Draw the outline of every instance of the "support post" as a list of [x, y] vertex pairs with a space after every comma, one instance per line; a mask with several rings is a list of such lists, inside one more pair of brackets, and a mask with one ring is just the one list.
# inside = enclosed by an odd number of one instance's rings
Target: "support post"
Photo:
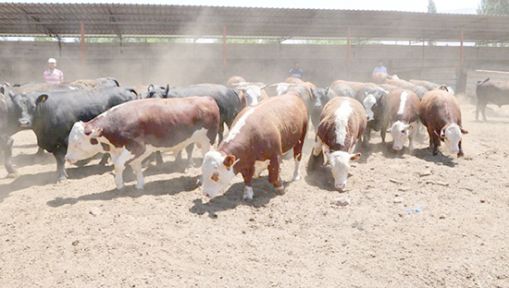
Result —
[[223, 81], [227, 76], [226, 77], [228, 61], [227, 40], [227, 27], [225, 24], [223, 27]]
[[351, 32], [351, 28], [349, 26], [347, 29], [347, 40], [346, 67], [346, 73], [347, 79], [351, 80], [351, 71], [352, 53]]
[[457, 81], [456, 88], [457, 92], [465, 92], [466, 88], [466, 77], [464, 69], [464, 33], [463, 29], [460, 33], [460, 42], [459, 59], [459, 63], [457, 75]]
[[82, 67], [83, 69], [85, 64], [86, 62], [86, 52], [85, 35], [85, 31], [84, 24], [81, 20], [80, 25], [80, 63]]

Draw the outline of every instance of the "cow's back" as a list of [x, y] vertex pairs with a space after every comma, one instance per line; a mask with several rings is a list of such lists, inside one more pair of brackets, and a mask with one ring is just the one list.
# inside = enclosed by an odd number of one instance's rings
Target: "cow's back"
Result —
[[119, 147], [128, 145], [129, 141], [136, 139], [156, 147], [171, 147], [187, 139], [197, 130], [203, 128], [209, 131], [208, 135], [210, 139], [215, 139], [219, 124], [219, 110], [214, 100], [210, 97], [201, 97], [193, 97], [162, 99], [144, 99], [132, 101], [113, 108], [100, 115], [87, 123], [87, 127], [101, 128], [103, 137], [104, 135], [115, 146]]
[[[251, 150], [245, 152], [254, 154], [252, 159], [267, 159], [275, 153], [278, 154], [285, 152], [292, 148], [299, 140], [305, 132], [307, 128], [308, 117], [306, 105], [302, 99], [297, 96], [290, 94], [286, 94], [278, 97], [273, 97], [262, 102], [257, 106], [244, 108], [236, 118], [228, 135], [220, 145], [219, 150], [228, 151], [234, 151], [247, 149]], [[281, 151], [277, 151], [276, 147], [280, 147]]]
[[443, 127], [449, 123], [456, 123], [461, 127], [461, 113], [458, 101], [455, 97], [446, 91], [436, 89], [428, 92], [424, 96], [421, 100], [419, 112], [421, 120], [426, 126], [430, 126], [437, 128]]
[[55, 145], [67, 144], [67, 138], [70, 131], [75, 122], [80, 121], [87, 122], [110, 108], [131, 100], [136, 99], [136, 94], [130, 89], [118, 88], [107, 88], [91, 90], [76, 90], [47, 93], [48, 97], [46, 101], [37, 105], [34, 116], [33, 125], [33, 129], [37, 137], [39, 146], [51, 152]]
[[334, 150], [348, 151], [350, 149], [352, 142], [348, 141], [343, 144], [339, 144], [336, 138], [337, 125], [339, 124], [336, 119], [339, 115], [341, 106], [348, 104], [351, 109], [351, 114], [344, 117], [349, 116], [347, 122], [348, 123], [341, 123], [341, 125], [347, 124], [346, 130], [348, 135], [356, 139], [362, 135], [367, 125], [367, 117], [363, 106], [355, 99], [347, 97], [337, 97], [330, 100], [324, 108], [320, 118], [320, 123], [318, 127], [317, 136], [327, 145]]

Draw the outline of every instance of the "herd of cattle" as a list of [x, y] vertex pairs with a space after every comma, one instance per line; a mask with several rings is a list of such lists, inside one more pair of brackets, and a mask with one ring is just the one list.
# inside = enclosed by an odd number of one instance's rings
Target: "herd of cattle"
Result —
[[[99, 153], [104, 153], [102, 164], [106, 164], [110, 156], [114, 166], [116, 188], [121, 189], [124, 185], [122, 175], [126, 165], [130, 165], [137, 178], [136, 188], [142, 189], [144, 185], [142, 165], [154, 155], [158, 162], [162, 161], [161, 152], [171, 151], [177, 154], [177, 161], [181, 161], [181, 150], [187, 150], [189, 166], [194, 144], [203, 152], [201, 185], [206, 196], [213, 197], [224, 191], [237, 173], [241, 173], [245, 182], [244, 199], [253, 198], [252, 179], [268, 168], [268, 179], [278, 193], [284, 190], [280, 174], [280, 166], [285, 154], [292, 152], [295, 163], [293, 180], [299, 180], [303, 147], [310, 120], [316, 134], [315, 141], [308, 163], [308, 174], [328, 167], [333, 175], [336, 189], [343, 190], [346, 186], [350, 161], [361, 158], [360, 152], [369, 141], [372, 131], [380, 131], [382, 142], [386, 142], [386, 133], [390, 133], [393, 140], [392, 149], [400, 152], [409, 141], [409, 150], [413, 150], [413, 141], [422, 123], [427, 129], [431, 151], [435, 156], [442, 141], [450, 152], [462, 156], [462, 135], [468, 132], [462, 127], [460, 107], [451, 89], [428, 81], [414, 80], [406, 81], [394, 76], [376, 80], [377, 84], [337, 80], [326, 88], [318, 88], [312, 83], [289, 77], [285, 82], [268, 85], [245, 81], [242, 77], [236, 76], [229, 79], [226, 85], [212, 84], [199, 84], [183, 87], [150, 85], [141, 90], [123, 87], [114, 79], [81, 80], [61, 85], [33, 84], [0, 86], [0, 146], [4, 153], [4, 164], [9, 176], [16, 176], [17, 172], [11, 160], [13, 141], [11, 136], [22, 129], [33, 129], [39, 147], [53, 154], [57, 163], [57, 180], [66, 179], [65, 162], [82, 165]], [[497, 100], [509, 89], [488, 79], [478, 83], [478, 109], [485, 118], [484, 110], [487, 103], [504, 104]], [[223, 139], [224, 124], [230, 129]], [[212, 149], [217, 137], [218, 147]]]

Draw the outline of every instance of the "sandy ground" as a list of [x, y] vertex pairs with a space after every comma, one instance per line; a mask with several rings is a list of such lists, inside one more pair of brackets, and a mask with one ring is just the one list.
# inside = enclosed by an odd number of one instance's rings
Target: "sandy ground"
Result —
[[[239, 175], [225, 195], [208, 202], [196, 185], [199, 173], [198, 166], [183, 174], [171, 164], [172, 156], [165, 156], [166, 165], [147, 171], [145, 191], [134, 190], [132, 178], [124, 192], [115, 190], [111, 167], [100, 168], [95, 165], [68, 169], [70, 180], [55, 185], [55, 163], [51, 155], [38, 160], [31, 156], [36, 152], [35, 139], [30, 130], [15, 135], [15, 159], [21, 175], [18, 179], [0, 179], [0, 287], [322, 287], [509, 287], [509, 144], [507, 136], [509, 129], [509, 109], [492, 108], [501, 117], [492, 117], [489, 123], [473, 122], [474, 106], [464, 105], [464, 127], [471, 132], [464, 137], [465, 159], [443, 156], [432, 157], [426, 143], [419, 144], [414, 155], [397, 156], [383, 151], [378, 135], [372, 139], [372, 153], [365, 153], [364, 161], [354, 165], [346, 193], [333, 192], [326, 183], [310, 184], [309, 177], [289, 185], [285, 195], [277, 196], [263, 177], [255, 183], [255, 199], [250, 203], [241, 200], [243, 186]], [[287, 161], [283, 168], [283, 179], [291, 179], [293, 161]], [[309, 134], [305, 152], [309, 153], [313, 135]], [[351, 202], [345, 206], [337, 205], [344, 201]], [[201, 155], [195, 154], [197, 166]], [[6, 174], [2, 167], [0, 178]]]

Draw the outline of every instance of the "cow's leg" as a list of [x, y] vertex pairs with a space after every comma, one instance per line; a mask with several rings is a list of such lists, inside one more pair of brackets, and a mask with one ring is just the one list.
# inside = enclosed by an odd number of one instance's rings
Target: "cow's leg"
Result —
[[440, 145], [440, 140], [439, 136], [437, 136], [433, 131], [429, 134], [431, 134], [430, 138], [430, 142], [432, 146], [432, 152], [434, 156], [438, 154], [438, 148]]
[[412, 153], [414, 149], [414, 140], [416, 139], [419, 129], [419, 127], [417, 123], [410, 126], [409, 144], [409, 152]]
[[144, 188], [144, 178], [142, 170], [142, 161], [143, 157], [139, 157], [131, 162], [130, 165], [132, 167], [133, 171], [135, 174], [137, 179], [136, 188], [136, 189], [141, 190]]
[[159, 151], [154, 152], [155, 156], [156, 165], [162, 165], [164, 162], [162, 157], [162, 153]]
[[115, 182], [117, 190], [119, 190], [123, 189], [124, 185], [123, 176], [123, 172], [125, 168], [125, 163], [133, 156], [128, 150], [124, 148], [118, 153], [112, 154], [112, 158], [114, 163], [115, 177]]
[[39, 147], [38, 148], [38, 149], [35, 155], [33, 156], [40, 158], [44, 156], [44, 152], [45, 153], [43, 148]]
[[65, 170], [65, 159], [66, 149], [61, 147], [59, 148], [57, 148], [57, 149], [53, 154], [56, 160], [57, 164], [57, 182], [63, 181], [63, 180], [67, 179], [68, 176]]
[[4, 153], [4, 166], [8, 173], [6, 178], [14, 178], [17, 176], [17, 172], [12, 163], [12, 155], [13, 139], [10, 137], [6, 136], [5, 138], [1, 139], [2, 143], [1, 142]]
[[294, 146], [293, 151], [294, 160], [295, 164], [293, 176], [292, 181], [297, 181], [301, 179], [300, 172], [300, 162], [302, 158], [302, 151], [306, 135], [307, 129], [308, 128], [304, 127], [302, 136], [298, 143]]
[[109, 156], [110, 158], [109, 154], [106, 153], [102, 155], [101, 160], [98, 165], [103, 166], [105, 166], [108, 162]]
[[385, 143], [387, 142], [385, 142], [387, 130], [388, 124], [386, 123], [385, 122], [382, 126], [380, 133], [381, 133], [382, 143], [386, 144]]
[[269, 172], [269, 182], [273, 185], [275, 189], [278, 194], [284, 194], [284, 188], [280, 175], [280, 165], [281, 157], [282, 156], [279, 155], [275, 156], [271, 159], [270, 160], [268, 168]]
[[254, 194], [252, 186], [252, 181], [255, 170], [254, 167], [254, 163], [251, 167], [241, 170], [241, 174], [242, 174], [245, 186], [244, 189], [243, 200], [249, 201], [253, 199]]
[[464, 153], [462, 147], [462, 141], [460, 140], [458, 144], [459, 150], [458, 155], [457, 153], [457, 157], [463, 157], [464, 155]]
[[478, 121], [479, 119], [480, 105], [479, 100], [476, 105], [476, 109], [475, 120]]
[[[220, 122], [218, 132], [218, 144], [219, 144], [223, 141], [224, 127], [224, 123], [222, 122]], [[231, 125], [228, 125], [229, 130], [231, 127]]]
[[487, 121], [486, 114], [486, 109], [487, 103], [483, 103], [481, 109], [482, 114], [483, 118], [483, 121]]
[[186, 149], [187, 157], [188, 157], [187, 162], [187, 167], [189, 167], [189, 168], [193, 166], [192, 154], [194, 149], [194, 144], [190, 144], [184, 149]]

